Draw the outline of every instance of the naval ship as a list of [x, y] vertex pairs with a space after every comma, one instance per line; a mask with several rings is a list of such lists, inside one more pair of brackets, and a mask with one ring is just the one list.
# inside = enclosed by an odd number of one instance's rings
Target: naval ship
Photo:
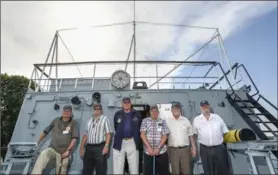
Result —
[[[201, 100], [208, 100], [211, 105], [213, 111], [221, 116], [230, 130], [230, 136], [225, 139], [230, 158], [231, 170], [233, 174], [277, 174], [277, 160], [278, 156], [277, 145], [277, 131], [278, 125], [277, 114], [278, 108], [262, 95], [244, 65], [239, 63], [230, 64], [219, 29], [215, 29], [215, 34], [209, 41], [183, 60], [179, 59], [135, 59], [138, 55], [136, 43], [136, 27], [141, 24], [150, 24], [159, 26], [190, 27], [185, 25], [160, 23], [152, 23], [134, 20], [130, 22], [95, 26], [90, 26], [94, 28], [109, 27], [123, 25], [131, 25], [133, 29], [131, 41], [126, 60], [110, 60], [86, 61], [78, 62], [73, 59], [70, 49], [62, 38], [61, 33], [72, 29], [60, 30], [56, 31], [54, 36], [45, 63], [34, 64], [28, 90], [26, 94], [3, 162], [1, 166], [1, 174], [29, 174], [40, 152], [49, 145], [49, 138], [44, 140], [35, 152], [33, 148], [40, 134], [43, 130], [53, 119], [61, 114], [63, 104], [70, 104], [74, 107], [73, 114], [79, 125], [80, 133], [84, 132], [87, 120], [92, 116], [91, 106], [95, 103], [101, 103], [105, 115], [109, 116], [112, 126], [114, 113], [121, 108], [121, 99], [127, 96], [131, 98], [133, 108], [141, 112], [143, 118], [149, 117], [149, 106], [156, 103], [160, 111], [160, 117], [165, 118], [171, 116], [170, 106], [173, 101], [179, 101], [183, 106], [183, 115], [191, 121], [200, 113], [199, 104]], [[195, 54], [200, 53], [212, 40], [221, 52], [221, 60], [190, 60]], [[73, 77], [61, 78], [60, 67], [75, 66], [90, 65], [89, 71], [93, 74], [88, 77]], [[72, 154], [68, 169], [68, 174], [82, 174], [82, 159], [79, 154], [80, 139]], [[198, 175], [203, 173], [202, 160], [198, 157], [192, 160], [192, 174]], [[183, 66], [187, 66], [195, 68], [202, 67], [202, 71], [198, 71], [198, 75], [182, 73], [173, 73]], [[61, 47], [65, 47], [72, 60], [71, 62], [61, 61], [60, 51]], [[109, 65], [110, 76], [96, 76], [96, 70], [104, 70], [104, 65]], [[113, 174], [113, 157], [111, 147], [108, 162], [108, 174]], [[45, 174], [55, 174], [55, 167], [52, 160], [44, 171]], [[147, 77], [143, 71], [135, 71], [140, 66], [153, 66]], [[143, 146], [140, 148], [140, 173], [142, 173], [143, 159]], [[166, 74], [159, 75], [161, 66], [172, 66], [162, 72]], [[33, 83], [36, 89], [30, 88]], [[212, 72], [217, 72], [217, 76], [214, 76]], [[71, 74], [67, 69], [66, 74]], [[128, 175], [128, 167], [125, 171]]]

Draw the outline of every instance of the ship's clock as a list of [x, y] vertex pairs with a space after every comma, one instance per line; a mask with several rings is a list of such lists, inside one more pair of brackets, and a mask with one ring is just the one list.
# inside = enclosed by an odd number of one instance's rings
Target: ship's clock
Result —
[[130, 76], [126, 71], [120, 70], [118, 70], [114, 72], [111, 77], [111, 83], [114, 87], [118, 89], [122, 89], [126, 87], [128, 84], [129, 86], [130, 80]]

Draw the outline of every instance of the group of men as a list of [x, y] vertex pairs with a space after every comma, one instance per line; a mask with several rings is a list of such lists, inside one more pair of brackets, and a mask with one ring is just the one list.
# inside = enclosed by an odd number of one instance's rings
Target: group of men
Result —
[[[186, 117], [182, 116], [182, 108], [180, 102], [173, 102], [171, 108], [172, 116], [168, 116], [164, 119], [159, 117], [159, 110], [157, 105], [150, 106], [150, 116], [143, 119], [140, 112], [132, 108], [131, 101], [129, 97], [122, 98], [122, 109], [116, 112], [114, 116], [114, 131], [108, 117], [103, 114], [102, 104], [93, 104], [93, 115], [88, 121], [82, 139], [79, 152], [83, 160], [83, 175], [90, 175], [95, 171], [97, 175], [105, 175], [107, 172], [107, 160], [113, 133], [114, 133], [113, 152], [113, 174], [124, 174], [125, 156], [127, 159], [130, 174], [139, 174], [139, 150], [141, 140], [144, 144], [143, 167], [143, 173], [146, 175], [156, 174], [163, 175], [168, 175], [171, 168], [171, 174], [192, 174], [190, 166], [193, 157], [198, 155], [196, 140], [197, 136], [200, 144], [199, 154], [201, 158], [205, 175], [214, 174], [229, 174], [229, 163], [227, 150], [223, 140], [223, 135], [228, 132], [228, 128], [220, 116], [210, 112], [210, 107], [208, 101], [201, 101], [200, 108], [202, 113], [194, 119], [192, 125]], [[42, 174], [43, 170], [51, 159], [56, 159], [56, 174], [66, 174], [71, 154], [76, 144], [79, 134], [77, 123], [72, 117], [72, 108], [69, 104], [63, 107], [63, 116], [55, 118], [39, 137], [38, 145], [48, 133], [52, 130], [50, 147], [41, 152], [33, 168], [32, 174]]]

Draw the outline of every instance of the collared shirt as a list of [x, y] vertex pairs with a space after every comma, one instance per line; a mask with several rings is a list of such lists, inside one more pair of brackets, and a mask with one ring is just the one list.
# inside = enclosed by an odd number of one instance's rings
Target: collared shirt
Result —
[[177, 119], [173, 116], [166, 118], [166, 123], [170, 131], [170, 133], [168, 139], [168, 145], [172, 147], [177, 147], [188, 146], [189, 144], [189, 136], [191, 136], [193, 135], [193, 131], [192, 126], [188, 119], [186, 117], [182, 116], [181, 116]]
[[79, 131], [77, 121], [71, 118], [70, 120], [66, 122], [62, 120], [62, 117], [57, 117], [51, 122], [49, 126], [48, 126], [44, 129], [44, 133], [47, 134], [52, 130], [51, 137], [50, 147], [57, 151], [57, 152], [62, 154], [63, 153], [66, 151], [70, 143], [73, 138], [78, 138], [79, 136]]
[[132, 112], [127, 112], [129, 113], [124, 113], [124, 138], [131, 138], [132, 136]]
[[97, 119], [93, 117], [88, 121], [87, 126], [85, 133], [87, 136], [87, 143], [90, 144], [98, 144], [106, 141], [106, 135], [107, 133], [111, 133], [113, 132], [112, 129], [109, 119], [107, 116], [102, 115]]
[[[160, 118], [159, 118], [156, 120], [154, 120], [150, 117], [143, 119], [140, 130], [142, 132], [146, 132], [146, 137], [148, 141], [152, 148], [158, 148], [161, 141], [161, 139], [163, 135], [167, 135], [169, 132], [169, 130], [166, 124], [166, 121]], [[166, 152], [167, 150], [167, 148], [165, 144], [160, 150], [160, 153], [158, 154], [162, 154]], [[144, 147], [146, 154], [149, 154], [145, 145], [144, 146]]]
[[206, 119], [203, 114], [200, 115], [194, 118], [193, 123], [193, 132], [194, 134], [198, 134], [198, 139], [199, 143], [200, 143], [207, 146], [215, 146], [219, 145], [223, 143], [223, 135], [229, 131], [226, 125], [223, 120], [220, 116], [216, 114], [210, 113], [210, 117], [209, 120]]

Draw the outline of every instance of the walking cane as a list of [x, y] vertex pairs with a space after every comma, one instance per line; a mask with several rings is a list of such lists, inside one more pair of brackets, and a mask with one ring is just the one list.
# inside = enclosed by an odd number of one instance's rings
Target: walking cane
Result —
[[153, 157], [153, 175], [155, 175], [155, 154]]

